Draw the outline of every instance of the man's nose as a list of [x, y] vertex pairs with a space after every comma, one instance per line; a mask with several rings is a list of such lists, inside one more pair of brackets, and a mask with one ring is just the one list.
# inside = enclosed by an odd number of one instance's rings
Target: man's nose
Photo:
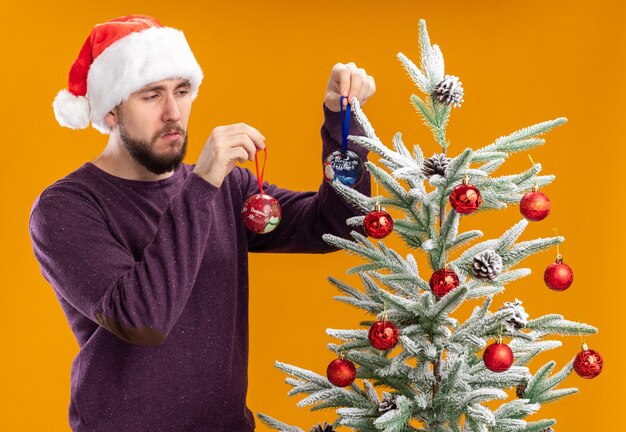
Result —
[[174, 95], [171, 94], [166, 96], [165, 105], [163, 111], [163, 120], [167, 122], [177, 121], [180, 120], [180, 116], [181, 116], [179, 107], [176, 99]]

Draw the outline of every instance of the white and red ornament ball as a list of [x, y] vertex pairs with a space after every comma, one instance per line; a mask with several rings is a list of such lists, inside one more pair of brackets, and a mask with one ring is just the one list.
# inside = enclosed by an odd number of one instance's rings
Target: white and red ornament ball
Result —
[[270, 195], [258, 193], [249, 197], [244, 203], [242, 211], [242, 218], [247, 227], [253, 232], [263, 234], [271, 232], [277, 227], [281, 220], [282, 216], [282, 211], [280, 205], [276, 199]]

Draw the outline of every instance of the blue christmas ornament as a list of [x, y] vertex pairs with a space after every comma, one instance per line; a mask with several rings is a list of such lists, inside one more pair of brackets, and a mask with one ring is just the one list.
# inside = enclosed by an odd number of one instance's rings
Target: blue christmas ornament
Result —
[[340, 96], [340, 103], [342, 130], [342, 146], [341, 150], [335, 151], [327, 156], [323, 164], [324, 174], [325, 181], [332, 182], [335, 178], [348, 187], [354, 187], [359, 183], [363, 175], [364, 168], [363, 163], [357, 154], [352, 151], [348, 150], [348, 138], [350, 122], [351, 105], [347, 104], [346, 110], [344, 116], [343, 103], [344, 96]]
[[363, 175], [363, 163], [357, 154], [349, 150], [345, 151], [336, 151], [330, 154], [324, 161], [324, 176], [327, 181], [330, 182], [336, 179], [348, 187], [354, 187], [359, 183]]

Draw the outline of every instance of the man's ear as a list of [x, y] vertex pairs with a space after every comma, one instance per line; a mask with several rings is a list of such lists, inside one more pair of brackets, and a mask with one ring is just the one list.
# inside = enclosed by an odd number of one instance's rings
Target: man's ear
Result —
[[119, 115], [118, 117], [119, 110], [119, 106], [117, 106], [111, 110], [104, 118], [108, 126], [112, 127], [113, 128], [117, 126], [119, 122]]

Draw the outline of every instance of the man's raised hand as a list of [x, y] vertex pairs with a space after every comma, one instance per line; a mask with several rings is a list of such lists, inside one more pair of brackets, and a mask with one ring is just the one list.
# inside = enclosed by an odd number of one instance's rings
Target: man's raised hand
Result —
[[358, 102], [362, 105], [375, 93], [376, 89], [374, 78], [366, 73], [364, 68], [358, 68], [354, 62], [346, 64], [339, 63], [335, 64], [331, 71], [331, 75], [329, 79], [324, 103], [329, 110], [336, 112], [340, 111], [340, 97], [344, 96], [348, 98], [344, 100], [344, 109], [347, 105], [348, 101], [351, 102], [353, 97], [357, 98]]

